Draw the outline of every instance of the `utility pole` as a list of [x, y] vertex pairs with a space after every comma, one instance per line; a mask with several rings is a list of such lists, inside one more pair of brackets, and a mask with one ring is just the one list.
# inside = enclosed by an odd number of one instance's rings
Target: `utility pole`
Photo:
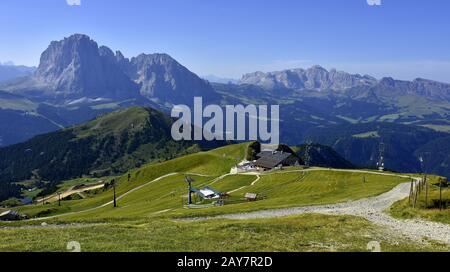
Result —
[[114, 208], [118, 207], [117, 206], [116, 195], [116, 188], [115, 184], [113, 188], [114, 190]]
[[440, 187], [439, 185], [440, 189], [440, 209], [441, 211], [443, 207], [442, 202], [442, 189], [443, 183], [441, 178], [440, 181]]
[[428, 179], [426, 174], [425, 176], [425, 207], [427, 210], [428, 206]]
[[377, 165], [379, 171], [384, 171], [385, 169], [384, 155], [385, 153], [385, 146], [383, 140], [380, 142], [379, 151], [379, 156], [378, 160]]
[[413, 179], [411, 179], [410, 191], [409, 198], [409, 204], [411, 204], [411, 200], [413, 192]]
[[311, 154], [312, 145], [312, 141], [308, 141], [306, 142], [305, 155], [305, 162], [304, 162], [306, 167], [310, 167], [311, 161], [311, 156], [310, 152]]
[[116, 192], [116, 187], [115, 180], [112, 180], [113, 186], [113, 207], [115, 208], [117, 207]]
[[188, 184], [188, 205], [191, 205], [192, 203], [191, 192], [192, 194], [192, 185], [193, 179], [189, 176], [185, 176], [185, 180]]
[[413, 208], [416, 208], [416, 206], [419, 190], [419, 184], [416, 183], [415, 186], [415, 194]]

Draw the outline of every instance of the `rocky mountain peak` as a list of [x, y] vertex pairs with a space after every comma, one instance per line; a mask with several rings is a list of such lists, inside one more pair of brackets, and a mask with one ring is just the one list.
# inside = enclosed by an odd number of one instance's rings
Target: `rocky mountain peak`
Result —
[[124, 56], [121, 51], [116, 51], [115, 56], [117, 62], [120, 63], [126, 61], [124, 62], [128, 62], [130, 61], [126, 58]]
[[35, 74], [35, 80], [45, 85], [46, 95], [53, 96], [58, 99], [73, 99], [83, 97], [92, 97], [125, 98], [134, 97], [138, 94], [137, 85], [129, 79], [116, 63], [115, 56], [112, 50], [105, 46], [98, 47], [98, 44], [89, 37], [81, 34], [76, 34], [59, 41], [53, 41], [47, 49], [42, 53], [39, 66]]
[[368, 76], [362, 76], [358, 74], [351, 74], [333, 69], [329, 71], [319, 65], [315, 65], [307, 69], [294, 69], [267, 73], [259, 72], [244, 75], [239, 82], [241, 84], [247, 84], [256, 85], [268, 90], [283, 89], [300, 89], [322, 91], [333, 91], [349, 89], [358, 86], [370, 86], [375, 84], [378, 82], [375, 78]]
[[193, 96], [201, 96], [207, 99], [215, 99], [218, 97], [209, 83], [190, 71], [167, 54], [156, 53], [154, 54], [140, 54], [139, 56], [131, 58], [127, 73], [134, 81], [140, 85], [140, 94], [146, 97], [159, 102], [169, 102], [173, 104], [192, 104], [193, 100]]
[[36, 76], [47, 82], [53, 82], [71, 66], [81, 65], [83, 60], [93, 56], [98, 55], [98, 47], [97, 43], [90, 39], [88, 36], [80, 34], [76, 34], [59, 41], [52, 41], [47, 49], [41, 54], [40, 63], [36, 72]]

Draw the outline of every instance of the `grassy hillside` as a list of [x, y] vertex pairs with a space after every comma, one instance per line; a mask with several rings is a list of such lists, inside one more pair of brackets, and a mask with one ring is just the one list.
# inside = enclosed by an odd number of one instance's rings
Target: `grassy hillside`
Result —
[[[65, 251], [67, 242], [76, 241], [81, 242], [83, 251], [311, 251], [367, 251], [367, 243], [374, 240], [382, 243], [384, 251], [426, 251], [446, 250], [446, 247], [432, 242], [419, 244], [404, 237], [394, 237], [363, 219], [349, 216], [329, 216], [312, 214], [282, 218], [237, 221], [220, 219], [201, 221], [184, 221], [179, 219], [189, 217], [215, 215], [287, 207], [343, 202], [380, 194], [407, 180], [402, 178], [348, 170], [288, 168], [282, 171], [269, 172], [259, 175], [228, 175], [229, 169], [246, 156], [248, 143], [244, 143], [188, 155], [156, 164], [148, 164], [131, 172], [131, 179], [126, 175], [117, 178], [118, 208], [112, 208], [112, 188], [89, 193], [86, 199], [63, 201], [61, 208], [56, 204], [21, 206], [18, 211], [29, 215], [42, 217], [58, 215], [62, 216], [35, 221], [8, 223], [6, 228], [0, 230], [0, 251]], [[194, 198], [197, 205], [186, 208], [187, 185], [184, 181], [184, 175], [189, 175], [195, 180], [192, 186], [199, 188], [208, 185], [217, 190], [231, 193], [224, 206], [208, 206], [208, 201], [200, 201]], [[243, 197], [246, 192], [258, 193], [264, 198], [255, 202], [247, 202]], [[71, 180], [66, 185], [77, 184], [80, 180]], [[41, 227], [43, 221], [51, 225]]]
[[76, 241], [80, 243], [82, 252], [93, 251], [109, 252], [114, 251], [126, 252], [135, 251], [177, 251], [201, 252], [212, 251], [238, 252], [311, 251], [367, 251], [367, 244], [371, 241], [380, 241], [383, 251], [447, 251], [446, 247], [438, 244], [422, 245], [405, 238], [394, 238], [389, 236], [383, 231], [363, 219], [347, 216], [335, 216], [315, 215], [311, 214], [293, 217], [270, 219], [241, 221], [225, 220], [215, 220], [199, 222], [185, 222], [162, 219], [158, 220], [145, 220], [133, 222], [119, 222], [93, 225], [51, 226], [44, 228], [30, 228], [0, 229], [0, 251], [67, 251], [66, 246], [69, 241]]
[[447, 202], [447, 208], [440, 210], [439, 205], [440, 194], [438, 185], [439, 183], [439, 178], [433, 176], [429, 178], [430, 183], [428, 187], [428, 198], [426, 202], [426, 197], [423, 191], [419, 196], [415, 208], [413, 208], [409, 202], [409, 199], [405, 199], [398, 202], [393, 205], [390, 210], [391, 213], [394, 217], [406, 219], [420, 218], [428, 220], [450, 224], [450, 209], [448, 208], [450, 201], [450, 188], [446, 187], [442, 189], [442, 196], [443, 202]]
[[85, 175], [94, 176], [102, 176], [122, 173], [150, 162], [157, 162], [171, 159], [177, 156], [199, 151], [200, 147], [192, 142], [177, 142], [173, 141], [170, 134], [172, 119], [160, 112], [147, 108], [134, 107], [104, 115], [83, 125], [36, 137], [24, 143], [15, 145], [0, 149], [0, 182], [18, 182], [26, 180], [45, 181], [48, 187], [55, 187], [55, 183], [62, 180], [80, 177]]
[[[62, 222], [69, 220], [82, 221], [93, 221], [118, 219], [123, 220], [134, 220], [144, 217], [166, 216], [173, 217], [209, 216], [229, 213], [244, 212], [266, 209], [314, 205], [342, 202], [358, 199], [383, 193], [391, 189], [398, 184], [408, 180], [395, 177], [386, 177], [377, 175], [341, 172], [317, 169], [309, 172], [276, 173], [265, 175], [251, 187], [251, 183], [257, 179], [253, 176], [237, 175], [229, 176], [213, 183], [215, 177], [191, 175], [195, 180], [193, 186], [199, 188], [208, 185], [217, 190], [224, 192], [234, 191], [224, 206], [199, 209], [187, 209], [183, 206], [186, 204], [187, 186], [184, 181], [184, 174], [178, 174], [170, 176], [149, 184], [128, 194], [118, 201], [119, 207], [115, 208], [110, 205], [78, 214], [70, 214], [56, 219]], [[70, 212], [80, 211], [95, 207], [112, 200], [111, 190], [85, 200], [64, 201], [62, 206], [58, 207], [56, 202], [52, 205], [24, 207], [20, 211], [30, 215], [40, 215], [45, 216]], [[248, 192], [258, 193], [266, 199], [255, 202], [247, 202], [243, 196]], [[131, 190], [130, 183], [123, 182], [118, 189], [119, 194]], [[145, 183], [135, 181], [134, 186]], [[366, 183], [362, 182], [365, 175]], [[146, 180], [152, 181], [153, 177]]]
[[[189, 173], [207, 175], [206, 177], [192, 175], [197, 181], [208, 180], [229, 172], [230, 168], [243, 159], [247, 145], [245, 142], [244, 144], [234, 145], [224, 147], [205, 152], [201, 152], [189, 155], [164, 162], [155, 164], [148, 164], [138, 169], [131, 171], [131, 178], [128, 182], [128, 174], [117, 179], [117, 195], [121, 195], [135, 188], [143, 185], [159, 177], [172, 173]], [[91, 198], [83, 200], [68, 201], [64, 201], [62, 206], [58, 208], [57, 203], [44, 206], [40, 205], [26, 206], [19, 209], [30, 216], [42, 215], [43, 216], [80, 211], [99, 206], [111, 200], [113, 195], [112, 188], [108, 190], [99, 192]], [[144, 194], [150, 199], [153, 197], [160, 198], [162, 192], [168, 193], [172, 190], [185, 189], [187, 185], [185, 184], [183, 175], [179, 174], [178, 177], [168, 177], [160, 181], [167, 181], [171, 186], [167, 191], [167, 187], [161, 187], [161, 182], [155, 183], [140, 190], [135, 192], [135, 194]], [[147, 205], [151, 210], [162, 208], [154, 205]], [[181, 206], [181, 199], [174, 201], [175, 205]], [[170, 181], [172, 180], [178, 181], [174, 187]], [[151, 194], [147, 194], [146, 190], [150, 188]], [[89, 218], [88, 214], [80, 216]], [[179, 191], [178, 197], [184, 192]], [[147, 211], [143, 209], [143, 214]], [[167, 209], [164, 205], [163, 208]]]
[[[46, 216], [85, 211], [81, 213], [69, 214], [56, 219], [61, 221], [74, 220], [88, 221], [111, 220], [134, 220], [144, 217], [170, 216], [183, 217], [211, 215], [276, 208], [333, 203], [357, 199], [380, 194], [389, 190], [398, 184], [408, 180], [392, 176], [383, 176], [374, 174], [316, 168], [312, 169], [291, 168], [280, 172], [270, 172], [259, 175], [223, 175], [229, 172], [230, 168], [245, 157], [248, 143], [232, 145], [210, 151], [193, 154], [158, 164], [150, 164], [131, 172], [131, 179], [126, 175], [118, 179], [117, 195], [122, 196], [118, 202], [119, 208], [114, 208], [110, 205], [98, 207], [112, 200], [112, 189], [101, 190], [87, 199], [64, 201], [61, 207], [54, 204], [21, 207], [20, 211], [31, 216]], [[192, 185], [197, 188], [201, 188], [207, 185], [221, 192], [231, 192], [230, 197], [226, 201], [224, 206], [201, 209], [187, 209], [183, 206], [186, 202], [187, 185], [184, 181], [184, 174], [189, 174], [195, 181]], [[257, 193], [265, 199], [252, 203], [247, 202], [244, 197], [246, 192]]]

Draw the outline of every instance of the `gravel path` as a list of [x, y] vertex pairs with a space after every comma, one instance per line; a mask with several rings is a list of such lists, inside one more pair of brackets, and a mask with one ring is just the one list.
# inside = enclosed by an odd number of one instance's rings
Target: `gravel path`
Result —
[[[104, 183], [100, 183], [102, 184], [97, 184], [78, 189], [72, 189], [76, 186], [73, 186], [67, 190], [63, 192], [60, 193], [60, 195], [56, 194], [56, 193], [46, 197], [45, 196], [44, 201], [49, 203], [56, 202], [60, 199], [63, 199], [74, 194], [86, 192], [98, 189], [104, 188]], [[34, 202], [38, 203], [42, 203], [43, 199], [41, 198], [42, 199], [38, 199]]]
[[[411, 220], [402, 220], [394, 218], [384, 212], [387, 209], [395, 202], [408, 197], [410, 188], [410, 183], [403, 183], [388, 192], [378, 196], [345, 203], [317, 206], [268, 210], [245, 213], [231, 214], [207, 218], [192, 218], [188, 220], [202, 220], [218, 218], [237, 219], [271, 218], [310, 213], [315, 213], [333, 215], [352, 215], [362, 217], [378, 225], [385, 226], [397, 233], [401, 233], [417, 240], [421, 240], [425, 237], [434, 240], [450, 244], [450, 225], [417, 219]], [[42, 218], [31, 219], [28, 221], [38, 221], [56, 218], [68, 215], [78, 214], [98, 209], [112, 204], [112, 200], [110, 202], [85, 210], [77, 212], [71, 212], [64, 214]], [[118, 197], [120, 199], [141, 188], [170, 176], [176, 175], [178, 173], [171, 173], [155, 179], [131, 190]], [[387, 173], [377, 173], [361, 170], [334, 170], [332, 171], [357, 172], [390, 176], [396, 176], [406, 178], [411, 177]], [[231, 174], [225, 174], [213, 180], [212, 184], [221, 180]], [[321, 170], [325, 169], [311, 169], [307, 170], [295, 170], [291, 172], [304, 172]], [[252, 185], [259, 181], [260, 177], [258, 173], [248, 173], [257, 176]]]
[[256, 179], [249, 185], [240, 187], [240, 188], [227, 192], [228, 194], [232, 194], [233, 193], [241, 190], [248, 187], [253, 186], [260, 180], [260, 176], [258, 175], [256, 175]]
[[404, 183], [399, 185], [392, 190], [379, 196], [343, 203], [329, 205], [269, 210], [258, 211], [254, 212], [224, 215], [212, 218], [241, 219], [272, 218], [309, 213], [315, 213], [331, 215], [352, 215], [362, 217], [378, 225], [385, 226], [395, 232], [403, 234], [413, 239], [421, 241], [426, 238], [445, 243], [450, 245], [450, 225], [417, 219], [411, 220], [404, 220], [393, 218], [384, 211], [397, 201], [408, 197], [410, 188], [410, 183]]

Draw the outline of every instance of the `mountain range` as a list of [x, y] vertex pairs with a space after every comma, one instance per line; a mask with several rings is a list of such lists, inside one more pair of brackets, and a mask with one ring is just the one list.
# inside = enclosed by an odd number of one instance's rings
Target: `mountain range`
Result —
[[30, 76], [37, 69], [34, 67], [30, 67], [19, 65], [21, 66], [17, 66], [10, 62], [5, 62], [7, 63], [0, 63], [0, 83], [2, 82], [6, 82], [12, 80], [22, 77]]
[[11, 83], [3, 87], [4, 90], [34, 98], [38, 100], [50, 101], [59, 104], [66, 104], [83, 98], [94, 99], [110, 99], [115, 100], [138, 99], [145, 99], [154, 100], [162, 104], [166, 103], [192, 103], [187, 95], [214, 95], [213, 89], [207, 81], [203, 80], [177, 62], [167, 54], [142, 54], [131, 59], [125, 58], [120, 51], [114, 52], [106, 46], [100, 46], [86, 35], [76, 34], [59, 41], [53, 41], [46, 50], [42, 53], [39, 66], [33, 75], [21, 81]]
[[311, 90], [319, 92], [325, 92], [346, 93], [352, 97], [358, 97], [361, 93], [363, 89], [376, 95], [392, 96], [405, 95], [419, 96], [431, 99], [450, 101], [450, 84], [444, 83], [418, 78], [412, 81], [402, 81], [387, 77], [379, 80], [368, 75], [351, 74], [333, 69], [329, 71], [320, 66], [316, 65], [308, 69], [294, 69], [268, 73], [258, 72], [243, 75], [238, 83], [258, 86], [266, 90], [271, 91], [282, 89], [297, 90]]
[[354, 75], [333, 69], [329, 71], [320, 66], [316, 65], [308, 69], [294, 69], [268, 73], [258, 72], [243, 75], [238, 84], [246, 84], [259, 86], [267, 90], [282, 89], [296, 89], [322, 91], [340, 91], [349, 89], [354, 87], [365, 86], [371, 86], [375, 85], [377, 81], [375, 78], [368, 76]]
[[238, 80], [231, 78], [227, 78], [221, 77], [214, 75], [211, 74], [209, 75], [202, 76], [202, 78], [209, 81], [210, 82], [214, 83], [231, 84], [237, 84], [239, 80]]
[[[192, 104], [194, 96], [202, 96], [204, 103], [225, 104], [279, 104], [281, 112], [281, 141], [294, 146], [313, 139], [315, 143], [332, 146], [345, 159], [357, 166], [374, 167], [376, 154], [382, 144], [388, 147], [386, 152], [392, 155], [388, 162], [388, 168], [397, 171], [421, 172], [424, 167], [419, 164], [419, 157], [427, 152], [438, 152], [437, 146], [450, 147], [450, 84], [423, 79], [405, 81], [388, 78], [377, 79], [368, 75], [351, 74], [333, 69], [329, 71], [317, 65], [307, 69], [293, 69], [269, 73], [257, 72], [244, 75], [238, 82], [217, 83], [205, 80], [190, 71], [167, 54], [142, 54], [128, 59], [119, 51], [115, 52], [105, 46], [100, 46], [87, 35], [76, 34], [59, 41], [53, 41], [41, 56], [39, 66], [31, 75], [10, 80], [0, 86], [0, 146], [6, 146], [24, 141], [36, 135], [53, 131], [83, 123], [106, 113], [134, 106], [149, 107], [167, 113], [174, 104]], [[450, 176], [446, 170], [449, 156], [439, 151], [439, 156], [433, 157], [434, 167], [428, 167], [432, 171]], [[421, 139], [411, 141], [409, 137]], [[406, 143], [403, 150], [402, 140]]]
[[[174, 120], [162, 112], [149, 108], [135, 106], [120, 110], [97, 117], [93, 120], [80, 125], [37, 136], [25, 142], [0, 148], [0, 202], [11, 197], [20, 197], [21, 185], [24, 181], [30, 186], [37, 186], [48, 194], [53, 193], [59, 183], [66, 180], [88, 177], [101, 177], [119, 175], [147, 164], [167, 161], [180, 156], [220, 147], [229, 143], [218, 141], [213, 142], [201, 141], [174, 141], [171, 137], [171, 126]], [[281, 150], [298, 155], [301, 162], [307, 159], [309, 166], [343, 168], [355, 168], [352, 164], [344, 159], [330, 147], [314, 144], [307, 144], [291, 148], [285, 145], [280, 145]]]

